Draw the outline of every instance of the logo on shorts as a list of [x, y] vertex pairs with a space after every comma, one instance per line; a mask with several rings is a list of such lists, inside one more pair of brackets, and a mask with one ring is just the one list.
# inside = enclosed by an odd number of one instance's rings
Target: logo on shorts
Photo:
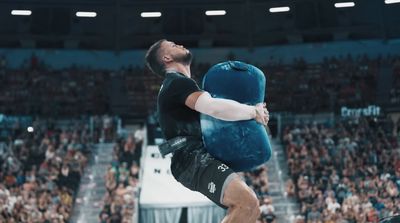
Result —
[[210, 182], [208, 185], [208, 189], [210, 193], [215, 193], [216, 189], [216, 184], [215, 186], [214, 182]]

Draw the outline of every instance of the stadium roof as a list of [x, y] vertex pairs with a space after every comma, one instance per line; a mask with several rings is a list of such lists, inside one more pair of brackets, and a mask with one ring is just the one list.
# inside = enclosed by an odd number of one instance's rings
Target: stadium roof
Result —
[[[343, 1], [323, 0], [278, 0], [226, 0], [143, 0], [137, 1], [127, 0], [3, 0], [0, 3], [0, 47], [16, 47], [106, 49], [118, 50], [148, 47], [155, 40], [162, 38], [167, 38], [191, 47], [218, 47], [229, 46], [250, 47], [311, 42], [370, 39], [388, 39], [400, 37], [400, 4], [385, 4], [385, 0], [354, 1], [353, 7], [337, 8], [334, 4]], [[206, 16], [206, 10], [225, 10], [225, 14], [220, 16]], [[30, 10], [31, 14], [23, 16], [11, 15], [12, 10]], [[85, 12], [96, 12], [95, 17], [76, 17], [78, 11]], [[160, 17], [142, 17], [141, 12], [159, 12]], [[285, 7], [283, 12], [272, 13], [275, 7]]]

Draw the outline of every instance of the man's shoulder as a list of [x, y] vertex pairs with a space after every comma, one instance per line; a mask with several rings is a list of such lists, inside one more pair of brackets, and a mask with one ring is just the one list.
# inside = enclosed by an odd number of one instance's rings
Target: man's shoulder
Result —
[[171, 83], [176, 81], [177, 80], [184, 78], [185, 77], [180, 76], [179, 73], [175, 73], [176, 72], [172, 73], [168, 73], [165, 78], [163, 82], [163, 85], [167, 85]]
[[169, 73], [166, 78], [165, 80], [168, 80], [175, 83], [179, 82], [188, 81], [194, 81], [194, 80], [180, 73], [176, 72], [172, 73]]
[[183, 86], [184, 85], [192, 85], [193, 83], [197, 84], [194, 80], [179, 73], [169, 73], [169, 75], [164, 79], [163, 84], [162, 83], [164, 89], [179, 87]]
[[173, 89], [175, 85], [179, 85], [179, 80], [183, 78], [177, 73], [168, 73], [168, 75], [166, 75], [166, 77], [163, 81], [159, 91], [159, 97], [162, 95], [168, 95], [168, 91], [169, 92]]

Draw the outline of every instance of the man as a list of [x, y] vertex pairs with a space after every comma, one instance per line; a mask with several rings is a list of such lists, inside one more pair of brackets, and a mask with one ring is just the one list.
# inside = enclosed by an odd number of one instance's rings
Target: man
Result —
[[171, 172], [178, 181], [191, 190], [198, 191], [223, 208], [229, 209], [222, 223], [255, 223], [260, 213], [258, 200], [254, 192], [242, 181], [240, 177], [226, 165], [212, 157], [206, 150], [201, 142], [200, 112], [222, 120], [229, 121], [249, 120], [254, 119], [265, 126], [269, 119], [268, 112], [262, 103], [253, 106], [245, 105], [232, 100], [212, 98], [208, 92], [202, 91], [191, 77], [190, 67], [192, 58], [191, 52], [182, 46], [166, 40], [159, 40], [150, 47], [145, 57], [147, 65], [152, 72], [165, 78], [161, 87], [158, 97], [158, 103], [159, 123], [165, 138], [170, 141], [176, 137], [187, 136], [198, 140], [188, 140], [187, 147], [174, 151], [171, 163]]

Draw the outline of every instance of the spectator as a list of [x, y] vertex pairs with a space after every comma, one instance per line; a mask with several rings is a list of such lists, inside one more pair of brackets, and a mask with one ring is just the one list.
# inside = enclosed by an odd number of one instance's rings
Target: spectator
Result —
[[272, 223], [275, 221], [276, 217], [274, 213], [275, 211], [274, 207], [272, 205], [271, 199], [267, 197], [265, 198], [264, 198], [261, 206], [260, 207], [261, 216], [260, 216], [263, 221], [263, 222]]
[[288, 179], [286, 183], [286, 195], [290, 197], [296, 196], [295, 195], [295, 186], [292, 179]]
[[322, 216], [320, 212], [318, 211], [317, 210], [316, 206], [313, 206], [311, 211], [308, 213], [307, 218], [307, 222], [310, 223], [322, 223]]

